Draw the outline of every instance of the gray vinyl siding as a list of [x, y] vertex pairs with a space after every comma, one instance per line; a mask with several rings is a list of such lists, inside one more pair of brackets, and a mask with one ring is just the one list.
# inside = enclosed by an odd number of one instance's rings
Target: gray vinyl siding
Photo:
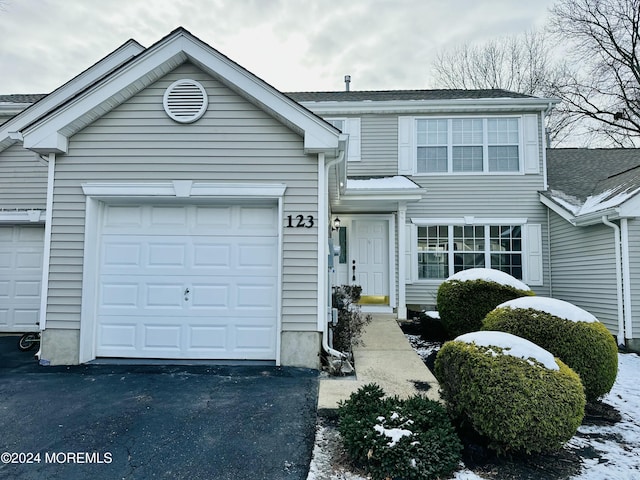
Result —
[[398, 130], [397, 115], [366, 115], [361, 117], [361, 162], [348, 162], [348, 173], [349, 177], [366, 176], [390, 176], [397, 175], [398, 143]]
[[[542, 224], [544, 286], [531, 286], [537, 295], [547, 295], [549, 291], [548, 251], [546, 208], [540, 203], [538, 191], [542, 189], [542, 175], [443, 175], [441, 176], [417, 176], [411, 178], [427, 190], [426, 196], [421, 202], [408, 204], [407, 213], [407, 222], [412, 218], [452, 218], [459, 219], [467, 216], [496, 219], [523, 218], [530, 224]], [[416, 280], [407, 286], [407, 304], [435, 307], [437, 290], [441, 282], [432, 280]]]
[[640, 220], [636, 218], [628, 220], [629, 242], [630, 288], [631, 294], [632, 332], [633, 338], [640, 339]]
[[[80, 185], [85, 182], [137, 182], [183, 180], [220, 183], [229, 182], [287, 183], [284, 201], [284, 216], [301, 214], [317, 216], [317, 157], [304, 155], [302, 138], [271, 117], [192, 65], [185, 64], [90, 125], [71, 139], [68, 155], [57, 157], [49, 292], [48, 327], [79, 328], [81, 301], [85, 198]], [[317, 229], [285, 229], [283, 236], [283, 280], [282, 317], [284, 330], [317, 331]], [[203, 118], [193, 124], [177, 124], [166, 115], [162, 106], [162, 95], [171, 82], [185, 77], [195, 79], [203, 84], [209, 96], [209, 107]]]
[[42, 164], [35, 153], [24, 149], [19, 145], [14, 145], [0, 153], [0, 210], [16, 210], [37, 209], [44, 210], [46, 206], [47, 166]]
[[616, 263], [614, 245], [614, 229], [603, 225], [596, 225], [584, 227], [575, 227], [555, 213], [550, 211], [551, 241], [551, 264], [553, 297], [569, 302], [595, 315], [616, 336], [618, 332], [617, 307], [617, 283], [615, 267]]

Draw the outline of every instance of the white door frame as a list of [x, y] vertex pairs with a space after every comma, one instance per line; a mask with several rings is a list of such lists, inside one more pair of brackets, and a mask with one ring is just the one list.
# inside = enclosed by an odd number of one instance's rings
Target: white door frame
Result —
[[[98, 301], [99, 245], [105, 205], [114, 203], [151, 204], [161, 201], [180, 205], [201, 204], [205, 205], [213, 204], [222, 200], [230, 202], [234, 200], [246, 199], [258, 201], [262, 199], [276, 200], [278, 208], [278, 219], [283, 217], [283, 200], [286, 184], [216, 184], [187, 181], [172, 181], [174, 182], [116, 183], [91, 183], [82, 185], [86, 199], [83, 270], [79, 354], [79, 363], [86, 363], [96, 358], [97, 315]], [[280, 365], [282, 328], [282, 268], [283, 246], [283, 227], [280, 221], [278, 228], [276, 330], [276, 365]]]
[[388, 245], [388, 256], [387, 254], [388, 268], [389, 305], [363, 305], [362, 310], [366, 312], [375, 312], [386, 313], [397, 307], [397, 303], [396, 294], [397, 290], [396, 279], [396, 239], [395, 235], [396, 223], [396, 219], [394, 214], [334, 214], [332, 215], [341, 217], [342, 224], [347, 226], [350, 230], [347, 234], [347, 251], [348, 251], [346, 268], [347, 284], [351, 284], [351, 261], [353, 250], [357, 246], [354, 240], [355, 235], [353, 227], [353, 221], [364, 220], [375, 220], [387, 222]]

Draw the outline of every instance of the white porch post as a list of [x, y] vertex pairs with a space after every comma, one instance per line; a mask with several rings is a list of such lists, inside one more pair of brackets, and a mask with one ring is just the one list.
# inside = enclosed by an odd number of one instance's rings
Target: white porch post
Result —
[[405, 253], [406, 239], [406, 203], [400, 202], [398, 207], [397, 216], [397, 236], [398, 240], [397, 245], [398, 267], [398, 295], [397, 318], [403, 320], [407, 318], [406, 297], [406, 257]]

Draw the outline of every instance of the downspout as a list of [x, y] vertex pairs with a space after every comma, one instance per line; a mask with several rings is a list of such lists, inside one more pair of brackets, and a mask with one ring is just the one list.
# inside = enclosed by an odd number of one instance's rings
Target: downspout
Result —
[[550, 101], [547, 108], [542, 114], [542, 147], [543, 169], [543, 190], [547, 191], [548, 187], [547, 166], [546, 154], [547, 144], [547, 131], [545, 123], [545, 120], [549, 115], [554, 106]]
[[[48, 299], [48, 288], [50, 263], [51, 243], [52, 222], [53, 212], [53, 192], [55, 169], [56, 153], [48, 153], [48, 161], [47, 192], [46, 201], [46, 210], [44, 239], [43, 256], [42, 275], [39, 326], [41, 333], [46, 327], [46, 318]], [[34, 355], [39, 361], [42, 349], [42, 340], [39, 351]]]
[[[319, 255], [322, 255], [323, 265], [326, 260], [327, 254], [327, 246], [328, 242], [327, 235], [328, 227], [327, 223], [329, 201], [328, 200], [328, 177], [330, 168], [344, 160], [345, 156], [345, 151], [340, 151], [339, 156], [322, 166], [324, 160], [324, 156], [318, 158], [323, 175], [319, 182], [319, 197], [322, 193], [322, 200], [323, 206], [322, 211], [318, 212], [320, 228], [318, 233], [319, 237], [319, 247], [322, 246], [319, 250]], [[346, 354], [334, 349], [328, 345], [328, 339], [329, 335], [328, 328], [328, 313], [327, 309], [329, 305], [328, 284], [328, 276], [325, 268], [319, 268], [319, 277], [321, 270], [323, 282], [319, 283], [319, 287], [324, 291], [327, 296], [323, 299], [322, 306], [319, 317], [322, 321], [322, 347], [325, 352], [332, 356], [340, 358], [347, 358]], [[322, 183], [322, 190], [320, 185]]]
[[626, 218], [622, 218], [620, 222], [621, 224], [621, 245], [622, 275], [623, 279], [622, 286], [623, 290], [624, 312], [625, 335], [625, 339], [633, 339], [632, 309], [631, 302], [631, 283], [629, 257], [629, 241], [628, 222]]
[[602, 215], [602, 222], [603, 224], [614, 229], [616, 266], [617, 299], [618, 331], [617, 340], [618, 345], [624, 345], [624, 333], [625, 325], [624, 321], [623, 286], [621, 251], [620, 230], [619, 226], [609, 221], [606, 215]]

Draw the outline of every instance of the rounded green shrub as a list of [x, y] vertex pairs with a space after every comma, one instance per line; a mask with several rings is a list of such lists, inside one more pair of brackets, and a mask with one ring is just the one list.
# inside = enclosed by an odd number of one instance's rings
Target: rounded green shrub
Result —
[[618, 351], [615, 339], [605, 326], [589, 313], [569, 303], [545, 297], [535, 297], [510, 301], [500, 305], [486, 316], [483, 322], [483, 329], [503, 331], [525, 338], [547, 350], [559, 358], [580, 375], [588, 402], [594, 400], [610, 391], [616, 379], [618, 367]]
[[480, 330], [485, 316], [498, 305], [509, 300], [521, 297], [534, 295], [527, 285], [504, 272], [488, 269], [479, 268], [461, 271], [450, 277], [440, 285], [437, 294], [437, 307], [441, 321], [447, 331], [450, 339], [462, 334]]
[[402, 401], [397, 397], [385, 397], [384, 391], [376, 384], [368, 384], [352, 394], [349, 399], [339, 405], [339, 429], [345, 448], [354, 461], [365, 468], [374, 480], [383, 480], [388, 478], [409, 479], [431, 479], [444, 478], [457, 469], [460, 461], [462, 447], [445, 408], [440, 404], [421, 396], [414, 396]]
[[[488, 446], [500, 453], [538, 453], [556, 451], [575, 434], [584, 416], [585, 396], [579, 376], [565, 364], [540, 348], [528, 341], [503, 332], [475, 332], [445, 343], [437, 355], [434, 372], [440, 383], [442, 396], [452, 416], [461, 424], [469, 426], [487, 439]], [[549, 359], [544, 363], [529, 356], [529, 351], [542, 351]], [[479, 334], [488, 334], [484, 342], [474, 343]], [[516, 356], [518, 348], [524, 346], [523, 355]], [[556, 365], [557, 370], [548, 368], [549, 360]]]

